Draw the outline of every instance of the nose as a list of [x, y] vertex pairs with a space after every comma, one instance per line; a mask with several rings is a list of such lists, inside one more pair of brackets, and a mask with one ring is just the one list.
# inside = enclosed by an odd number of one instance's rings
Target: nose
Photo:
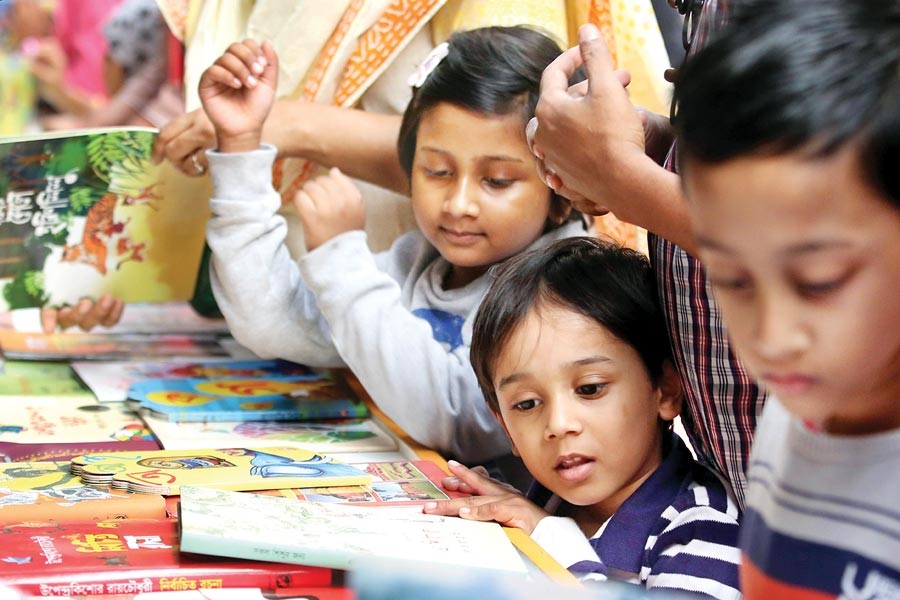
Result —
[[787, 294], [775, 299], [774, 293], [761, 293], [757, 310], [755, 339], [757, 351], [760, 357], [770, 362], [783, 362], [804, 352], [811, 345], [811, 335], [804, 323], [804, 308], [797, 303], [789, 301]]
[[479, 204], [477, 200], [477, 186], [474, 187], [469, 177], [461, 177], [454, 186], [451, 186], [447, 193], [444, 204], [444, 210], [449, 214], [456, 218], [467, 217], [477, 217], [479, 213]]
[[545, 428], [545, 440], [551, 440], [561, 438], [567, 435], [576, 435], [582, 432], [582, 424], [578, 412], [577, 406], [573, 401], [564, 398], [562, 399], [544, 400], [548, 406], [547, 411], [547, 418]]

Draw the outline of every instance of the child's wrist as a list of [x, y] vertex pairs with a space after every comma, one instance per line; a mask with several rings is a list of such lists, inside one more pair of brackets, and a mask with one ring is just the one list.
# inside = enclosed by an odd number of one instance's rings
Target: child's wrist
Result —
[[237, 134], [231, 134], [217, 133], [218, 146], [217, 150], [222, 153], [229, 153], [248, 152], [256, 150], [260, 147], [261, 139], [261, 133], [258, 129], [254, 131]]

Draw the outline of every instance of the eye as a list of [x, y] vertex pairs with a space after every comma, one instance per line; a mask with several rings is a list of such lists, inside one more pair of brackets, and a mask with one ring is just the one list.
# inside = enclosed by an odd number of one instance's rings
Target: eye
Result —
[[487, 177], [483, 180], [489, 187], [496, 188], [500, 189], [509, 187], [517, 181], [515, 179], [511, 179], [497, 178]]
[[825, 281], [815, 282], [800, 282], [796, 284], [799, 292], [804, 296], [810, 298], [822, 297], [841, 288], [846, 283], [850, 276], [846, 275], [838, 278]]
[[578, 386], [575, 391], [578, 395], [584, 397], [594, 397], [603, 393], [607, 387], [607, 383], [591, 383]]
[[426, 167], [423, 167], [423, 171], [427, 177], [432, 177], [439, 178], [448, 177], [452, 172], [448, 169], [434, 169]]
[[540, 402], [538, 399], [527, 399], [515, 403], [511, 406], [514, 411], [525, 412], [532, 410], [538, 406]]
[[752, 288], [752, 282], [749, 278], [743, 277], [730, 278], [726, 277], [717, 277], [708, 273], [708, 281], [712, 287], [720, 290], [732, 292], [741, 292], [749, 290]]

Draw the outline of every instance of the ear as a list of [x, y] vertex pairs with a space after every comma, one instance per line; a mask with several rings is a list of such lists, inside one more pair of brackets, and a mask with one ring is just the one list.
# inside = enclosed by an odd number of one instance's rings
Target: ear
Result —
[[663, 364], [663, 369], [657, 387], [660, 396], [659, 401], [659, 418], [665, 421], [671, 421], [680, 414], [682, 405], [684, 392], [679, 374], [672, 361], [667, 359]]
[[490, 410], [494, 417], [503, 428], [511, 445], [513, 455], [519, 457], [520, 455], [510, 435], [507, 427], [502, 417], [499, 413], [492, 409]]
[[548, 219], [556, 225], [560, 225], [565, 222], [571, 213], [572, 209], [571, 203], [563, 197], [553, 192], [551, 195], [551, 201], [549, 209]]

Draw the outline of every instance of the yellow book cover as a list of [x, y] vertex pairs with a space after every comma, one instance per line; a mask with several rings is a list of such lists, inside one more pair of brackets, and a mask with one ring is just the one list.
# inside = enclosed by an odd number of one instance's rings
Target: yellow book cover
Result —
[[299, 448], [271, 447], [266, 448], [236, 448], [150, 451], [86, 455], [71, 460], [72, 471], [79, 474], [84, 482], [91, 485], [110, 485], [115, 488], [135, 492], [178, 495], [183, 484], [231, 490], [247, 490], [320, 487], [369, 484], [371, 476], [361, 469], [334, 461], [332, 458]]
[[128, 302], [158, 302], [190, 299], [193, 291], [203, 247], [208, 209], [209, 181], [187, 178], [165, 163], [155, 166], [149, 158], [156, 131], [148, 128], [117, 127], [0, 138], [0, 310], [60, 305], [109, 293]]

